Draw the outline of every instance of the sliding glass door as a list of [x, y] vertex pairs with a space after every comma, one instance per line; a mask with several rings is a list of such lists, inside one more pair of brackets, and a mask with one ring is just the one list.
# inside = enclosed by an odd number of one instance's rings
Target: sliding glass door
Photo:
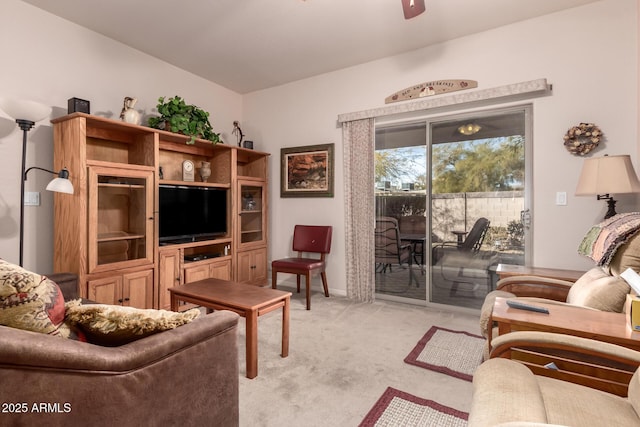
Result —
[[427, 266], [428, 254], [425, 250], [429, 244], [427, 237], [427, 165], [426, 122], [420, 122], [376, 129], [376, 147], [374, 155], [375, 175], [375, 199], [376, 219], [375, 240], [376, 292], [380, 294], [425, 301], [427, 293]]
[[529, 105], [495, 110], [425, 119], [418, 121], [380, 125], [376, 130], [375, 172], [376, 225], [376, 290], [378, 294], [464, 307], [480, 308], [485, 295], [496, 285], [495, 269], [498, 263], [524, 264], [530, 251], [529, 207], [528, 186], [531, 112]]

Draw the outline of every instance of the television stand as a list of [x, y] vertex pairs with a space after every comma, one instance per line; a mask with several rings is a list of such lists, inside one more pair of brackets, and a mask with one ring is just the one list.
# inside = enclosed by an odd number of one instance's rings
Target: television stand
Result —
[[[213, 278], [258, 285], [267, 284], [267, 201], [269, 153], [197, 139], [193, 145], [188, 136], [77, 112], [53, 119], [54, 163], [56, 170], [67, 167], [77, 189], [73, 195], [55, 195], [53, 247], [53, 271], [78, 273], [80, 296], [105, 304], [122, 304], [139, 308], [171, 308], [168, 288], [203, 279]], [[193, 228], [174, 229], [160, 234], [162, 218], [160, 192], [168, 186], [187, 188], [225, 195], [225, 203], [219, 203], [214, 208], [227, 211], [224, 226], [212, 228], [201, 226], [196, 218], [202, 216], [183, 202], [177, 208], [194, 215]], [[203, 182], [185, 181], [182, 168], [185, 161], [192, 161], [197, 169], [208, 162], [213, 172]], [[243, 210], [243, 200], [250, 197], [253, 201], [252, 210]], [[188, 258], [196, 256], [200, 260], [191, 262]]]

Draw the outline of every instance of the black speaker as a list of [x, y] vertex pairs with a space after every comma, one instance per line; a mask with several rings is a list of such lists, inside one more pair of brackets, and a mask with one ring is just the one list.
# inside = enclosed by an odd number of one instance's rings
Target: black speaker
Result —
[[73, 97], [68, 100], [68, 114], [75, 112], [80, 112], [90, 114], [90, 103], [89, 101]]

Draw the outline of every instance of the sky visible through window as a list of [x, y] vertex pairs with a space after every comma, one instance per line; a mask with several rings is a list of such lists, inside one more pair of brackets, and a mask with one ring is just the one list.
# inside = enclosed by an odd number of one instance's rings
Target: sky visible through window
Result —
[[[414, 184], [414, 190], [422, 190], [426, 188], [426, 171], [427, 157], [426, 146], [411, 146], [397, 148], [376, 150], [376, 188], [389, 190], [398, 189], [407, 189], [406, 184]], [[438, 163], [440, 155], [445, 151], [453, 151], [459, 149], [465, 149], [472, 152], [482, 145], [486, 145], [497, 152], [504, 148], [514, 138], [523, 138], [519, 136], [514, 136], [472, 140], [439, 144], [433, 148], [434, 164]], [[446, 169], [453, 170], [455, 165], [447, 164]]]

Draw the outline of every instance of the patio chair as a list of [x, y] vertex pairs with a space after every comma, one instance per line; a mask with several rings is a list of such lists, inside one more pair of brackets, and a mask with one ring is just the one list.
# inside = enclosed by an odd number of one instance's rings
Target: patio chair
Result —
[[413, 261], [421, 266], [421, 270], [424, 275], [425, 254], [424, 247], [426, 240], [426, 217], [423, 215], [410, 215], [408, 216], [401, 216], [398, 221], [401, 240], [404, 244], [406, 242], [412, 244], [413, 256]]
[[[433, 263], [435, 265], [439, 259], [445, 252], [445, 251], [455, 249], [462, 252], [478, 252], [483, 242], [490, 225], [490, 221], [486, 218], [482, 217], [477, 219], [469, 232], [452, 231], [454, 234], [458, 236], [458, 240], [441, 242], [435, 244], [432, 251]], [[463, 241], [461, 237], [466, 233], [466, 237]]]
[[[440, 273], [444, 280], [451, 282], [450, 295], [452, 296], [456, 294], [461, 283], [466, 283], [472, 285], [472, 290], [476, 289], [484, 282], [487, 286], [487, 292], [491, 291], [491, 279], [489, 271], [490, 266], [497, 263], [497, 255], [492, 252], [481, 252], [480, 249], [490, 225], [490, 221], [482, 217], [476, 221], [464, 241], [446, 242], [438, 243], [434, 248], [433, 256], [434, 264], [439, 266]], [[460, 236], [462, 233], [454, 233]]]
[[412, 267], [413, 261], [413, 253], [412, 244], [408, 243], [402, 243], [400, 238], [398, 222], [395, 218], [389, 217], [380, 217], [376, 219], [375, 234], [375, 269], [376, 273], [384, 273], [392, 271], [392, 265], [399, 265], [402, 269], [406, 265], [410, 273], [409, 282], [415, 281], [417, 287], [419, 287], [419, 283], [413, 275], [413, 271]]

